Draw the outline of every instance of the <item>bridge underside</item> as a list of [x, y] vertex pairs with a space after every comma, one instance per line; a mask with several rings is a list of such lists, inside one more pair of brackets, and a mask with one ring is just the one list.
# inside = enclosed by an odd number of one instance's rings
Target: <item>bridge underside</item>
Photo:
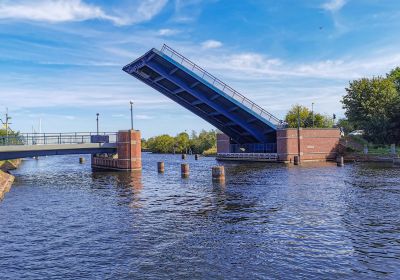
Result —
[[[256, 143], [276, 143], [276, 139], [277, 119], [271, 115], [263, 116], [256, 111], [255, 107], [260, 108], [256, 105], [233, 90], [231, 95], [227, 90], [227, 85], [221, 82], [210, 74], [188, 60], [184, 58], [179, 62], [162, 52], [155, 49], [153, 49], [123, 68], [124, 71], [150, 86], [205, 120], [230, 137], [232, 142], [237, 144]], [[272, 116], [274, 121], [270, 120]]]

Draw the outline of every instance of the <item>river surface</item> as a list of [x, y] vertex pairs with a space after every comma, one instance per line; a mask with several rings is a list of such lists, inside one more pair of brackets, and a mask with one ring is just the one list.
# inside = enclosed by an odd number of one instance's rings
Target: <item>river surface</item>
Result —
[[[143, 154], [143, 172], [91, 172], [89, 156], [83, 166], [78, 163], [78, 156], [60, 156], [26, 160], [19, 169], [14, 171], [16, 181], [11, 190], [0, 203], [0, 279], [280, 279], [400, 279], [400, 168], [385, 167], [363, 164], [347, 164], [343, 169], [329, 164], [292, 167], [276, 164], [225, 164], [227, 179], [225, 184], [211, 183], [211, 167], [217, 163], [214, 158], [201, 158], [196, 162], [192, 156], [187, 157], [191, 170], [190, 179], [180, 179], [180, 156]], [[165, 174], [159, 175], [156, 170], [157, 161], [165, 161]]]

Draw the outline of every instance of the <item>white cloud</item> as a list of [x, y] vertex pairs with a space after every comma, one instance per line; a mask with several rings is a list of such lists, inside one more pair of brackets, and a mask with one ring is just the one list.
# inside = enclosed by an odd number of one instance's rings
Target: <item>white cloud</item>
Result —
[[133, 117], [138, 120], [147, 120], [152, 119], [152, 117], [148, 115], [140, 114], [136, 115]]
[[123, 114], [122, 114], [112, 114], [111, 116], [114, 118], [123, 118], [127, 116]]
[[201, 45], [203, 49], [212, 49], [221, 47], [223, 45], [220, 41], [212, 40], [208, 40], [203, 42], [202, 43]]
[[180, 31], [175, 29], [161, 29], [158, 31], [158, 35], [163, 36], [170, 36], [175, 35], [179, 33], [180, 33]]
[[153, 17], [158, 14], [167, 2], [167, 0], [147, 0], [141, 1], [138, 7], [135, 6], [135, 11], [128, 9], [126, 13], [122, 10], [115, 9], [114, 13], [109, 13], [99, 6], [88, 4], [81, 0], [43, 0], [31, 1], [25, 0], [7, 1], [0, 2], [0, 19], [28, 20], [33, 21], [51, 22], [52, 23], [74, 21], [83, 21], [93, 19], [98, 19], [110, 21], [117, 25], [126, 25], [149, 20]]
[[335, 12], [339, 10], [346, 4], [346, 0], [330, 0], [322, 5], [322, 8], [328, 11]]
[[145, 21], [149, 20], [159, 13], [166, 4], [168, 0], [142, 0], [137, 10], [137, 14], [132, 16], [131, 15], [132, 21], [136, 21], [134, 19], [137, 17], [139, 21]]

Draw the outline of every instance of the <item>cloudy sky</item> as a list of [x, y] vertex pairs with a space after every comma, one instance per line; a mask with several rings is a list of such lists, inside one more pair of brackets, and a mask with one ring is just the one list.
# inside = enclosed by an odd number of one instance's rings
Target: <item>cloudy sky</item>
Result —
[[297, 103], [308, 106], [314, 101], [316, 110], [323, 113], [343, 115], [340, 100], [350, 80], [366, 76], [383, 75], [394, 67], [400, 65], [400, 0], [310, 0], [306, 1], [240, 0], [125, 0], [119, 1], [89, 0], [0, 0], [0, 112], [3, 116], [7, 106], [13, 119], [13, 129], [27, 132], [37, 130], [40, 118], [44, 132], [75, 131], [95, 131], [95, 114], [100, 112], [100, 130], [113, 131], [130, 127], [129, 101], [134, 100], [134, 124], [146, 137], [166, 133], [174, 134], [180, 131], [212, 127], [204, 121], [122, 71], [121, 68], [153, 47], [160, 49], [163, 43], [168, 44], [281, 119], [291, 105]]

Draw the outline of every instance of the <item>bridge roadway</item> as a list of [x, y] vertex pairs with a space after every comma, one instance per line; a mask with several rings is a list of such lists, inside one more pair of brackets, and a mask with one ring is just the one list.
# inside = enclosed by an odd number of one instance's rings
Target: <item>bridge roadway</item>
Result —
[[20, 145], [0, 146], [0, 160], [4, 160], [22, 158], [41, 156], [61, 155], [76, 154], [86, 154], [109, 153], [116, 153], [116, 143], [84, 143], [82, 144], [58, 144], [36, 145]]
[[0, 160], [4, 160], [22, 158], [41, 156], [63, 155], [74, 154], [86, 154], [109, 153], [116, 153], [117, 147], [115, 133], [104, 133], [100, 134], [94, 133], [49, 133], [45, 134], [21, 134], [16, 137], [0, 137]]

